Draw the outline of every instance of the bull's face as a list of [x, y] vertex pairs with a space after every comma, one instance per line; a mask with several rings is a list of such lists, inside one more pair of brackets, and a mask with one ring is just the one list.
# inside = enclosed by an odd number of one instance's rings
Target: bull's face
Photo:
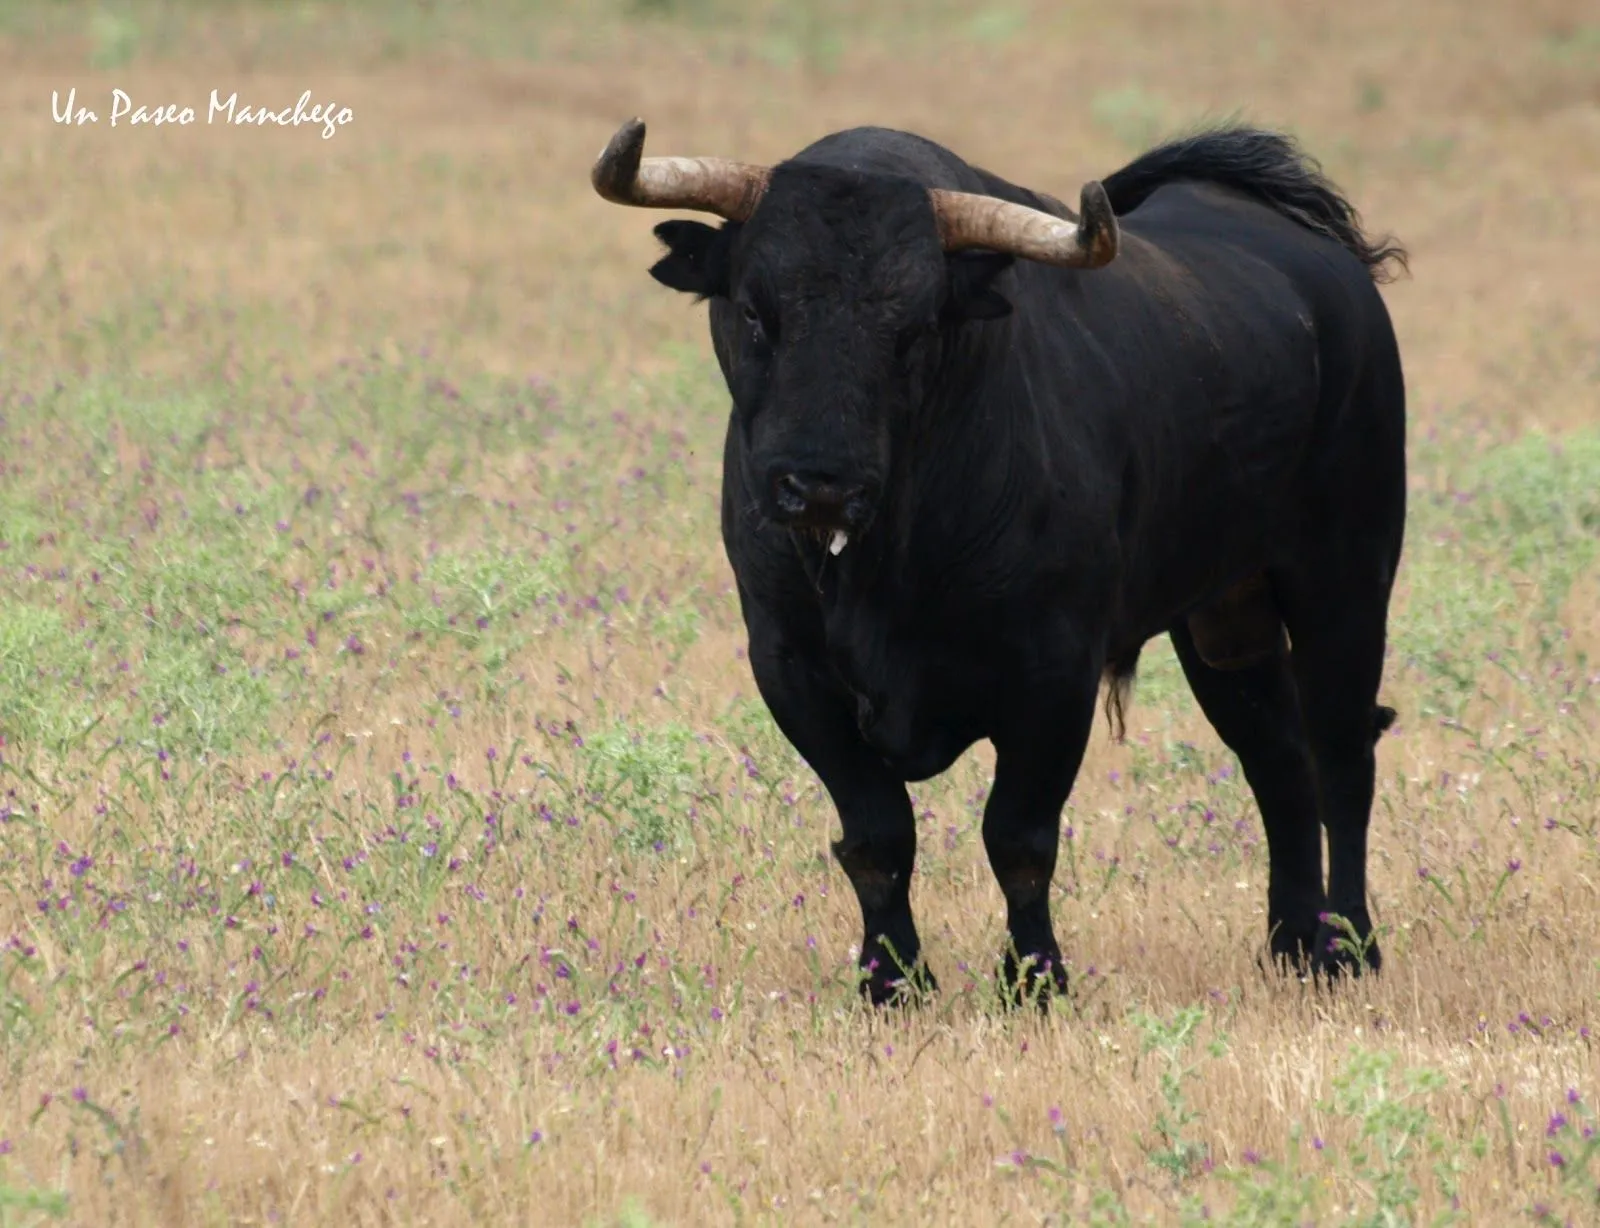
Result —
[[1018, 256], [1069, 267], [1097, 268], [1116, 256], [1117, 225], [1098, 183], [1085, 186], [1081, 221], [1071, 221], [995, 198], [925, 188], [911, 181], [791, 161], [771, 170], [713, 159], [642, 158], [644, 125], [635, 119], [618, 131], [593, 168], [592, 183], [604, 198], [638, 206], [699, 208], [726, 218], [720, 229], [689, 220], [664, 222], [654, 230], [669, 250], [650, 271], [665, 286], [709, 300], [713, 343], [736, 408], [749, 487], [764, 518], [825, 537], [835, 554], [868, 529], [879, 507], [899, 432], [919, 402], [951, 329], [1010, 312], [994, 281]]
[[709, 299], [713, 344], [735, 406], [748, 485], [759, 513], [770, 521], [814, 533], [839, 550], [869, 528], [881, 500], [897, 435], [933, 374], [943, 331], [969, 320], [999, 318], [1011, 309], [990, 283], [1015, 258], [1005, 253], [943, 253], [926, 191], [909, 182], [861, 176], [831, 169], [785, 166], [775, 171], [760, 209], [745, 223], [727, 222], [719, 229], [688, 221], [663, 222], [655, 231], [669, 250], [650, 272], [671, 288]]

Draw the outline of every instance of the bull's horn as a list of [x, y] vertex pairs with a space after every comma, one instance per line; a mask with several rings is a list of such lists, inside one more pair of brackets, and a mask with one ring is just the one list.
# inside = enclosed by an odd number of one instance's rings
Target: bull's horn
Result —
[[751, 215], [766, 189], [770, 169], [718, 158], [642, 157], [646, 128], [643, 119], [633, 118], [619, 128], [594, 163], [590, 179], [599, 196], [614, 203], [653, 208], [683, 208], [709, 212], [733, 221], [744, 221]]
[[1079, 219], [1076, 224], [1032, 208], [985, 195], [937, 189], [929, 190], [944, 251], [978, 248], [993, 249], [1051, 265], [1094, 270], [1111, 262], [1119, 252], [1120, 240], [1118, 224], [1103, 186], [1093, 180], [1082, 188]]

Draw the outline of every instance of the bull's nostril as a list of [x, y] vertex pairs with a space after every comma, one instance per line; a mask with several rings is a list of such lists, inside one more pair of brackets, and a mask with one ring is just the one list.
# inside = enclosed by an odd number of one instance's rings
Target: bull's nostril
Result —
[[804, 513], [808, 505], [807, 492], [800, 480], [794, 474], [786, 474], [777, 481], [775, 494], [778, 505], [785, 513], [797, 515]]
[[843, 517], [848, 524], [859, 527], [871, 514], [871, 504], [867, 492], [859, 487], [849, 493], [843, 502]]

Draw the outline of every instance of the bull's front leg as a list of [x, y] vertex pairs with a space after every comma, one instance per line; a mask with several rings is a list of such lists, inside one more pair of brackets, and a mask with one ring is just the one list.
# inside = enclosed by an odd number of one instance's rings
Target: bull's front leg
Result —
[[1006, 903], [1008, 942], [1002, 969], [1002, 992], [1014, 1003], [1037, 993], [1041, 976], [1055, 989], [1065, 992], [1069, 982], [1050, 914], [1050, 890], [1057, 859], [1061, 812], [1075, 780], [1093, 723], [1100, 678], [1099, 663], [1086, 657], [1057, 684], [1021, 707], [1003, 734], [995, 737], [996, 763], [994, 784], [985, 810], [982, 829], [985, 849]]
[[780, 638], [752, 634], [750, 659], [757, 686], [781, 731], [819, 777], [838, 811], [843, 836], [831, 846], [857, 896], [864, 924], [859, 963], [866, 975], [861, 989], [875, 1006], [892, 1001], [906, 988], [935, 991], [937, 982], [921, 961], [920, 941], [910, 906], [909, 889], [915, 861], [916, 841], [914, 813], [905, 784], [860, 737], [852, 705], [807, 655], [790, 649]]

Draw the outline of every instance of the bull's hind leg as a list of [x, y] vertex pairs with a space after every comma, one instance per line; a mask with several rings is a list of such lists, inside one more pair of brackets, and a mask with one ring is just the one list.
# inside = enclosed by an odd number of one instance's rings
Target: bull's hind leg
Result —
[[[1385, 648], [1387, 611], [1392, 572], [1390, 563], [1375, 563], [1369, 570], [1338, 566], [1333, 558], [1324, 558], [1324, 566], [1298, 561], [1292, 573], [1279, 578], [1286, 620], [1293, 643], [1292, 666], [1315, 771], [1322, 822], [1328, 833], [1329, 863], [1327, 912], [1333, 915], [1318, 928], [1314, 952], [1317, 971], [1328, 974], [1382, 968], [1367, 901], [1368, 832], [1375, 791], [1376, 743], [1396, 714], [1377, 702]], [[1355, 932], [1352, 936], [1331, 917], [1341, 918]]]
[[1403, 547], [1406, 500], [1403, 380], [1390, 332], [1371, 337], [1373, 361], [1338, 420], [1338, 429], [1319, 448], [1317, 476], [1305, 487], [1301, 539], [1285, 563], [1271, 573], [1273, 591], [1292, 643], [1291, 661], [1316, 779], [1320, 816], [1328, 837], [1328, 912], [1355, 932], [1348, 944], [1344, 925], [1324, 922], [1316, 937], [1315, 962], [1319, 973], [1378, 971], [1382, 961], [1367, 903], [1368, 834], [1375, 793], [1376, 744], [1396, 714], [1378, 703], [1386, 643], [1389, 602]]
[[[1254, 621], [1270, 634], [1256, 637], [1251, 650], [1222, 658], [1228, 668], [1216, 665], [1220, 655], [1202, 651], [1192, 626], [1180, 621], [1169, 635], [1192, 690], [1206, 718], [1235, 756], [1258, 804], [1268, 846], [1267, 921], [1270, 953], [1299, 972], [1309, 971], [1321, 914], [1325, 907], [1322, 840], [1311, 761], [1280, 621], [1271, 606], [1252, 611]], [[1200, 642], [1213, 650], [1222, 641], [1238, 649], [1249, 644], [1236, 622], [1225, 628], [1211, 623], [1212, 638]], [[1221, 616], [1210, 610], [1212, 621]]]

